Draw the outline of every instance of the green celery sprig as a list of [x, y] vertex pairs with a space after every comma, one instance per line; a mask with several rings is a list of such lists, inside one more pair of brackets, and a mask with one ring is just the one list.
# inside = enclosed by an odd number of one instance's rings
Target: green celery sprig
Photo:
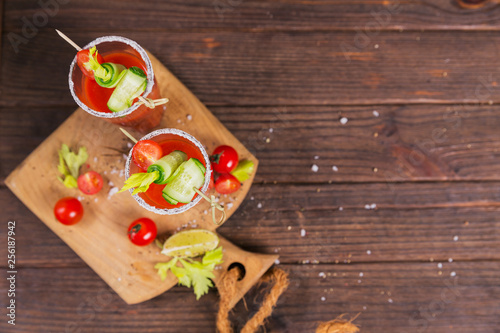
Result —
[[94, 75], [95, 77], [103, 80], [104, 81], [108, 81], [111, 77], [111, 73], [108, 72], [97, 60], [97, 56], [98, 52], [95, 46], [90, 49], [89, 50], [89, 60], [86, 64], [86, 67], [94, 71]]
[[151, 184], [158, 179], [160, 176], [159, 170], [147, 173], [137, 173], [132, 175], [126, 180], [124, 185], [122, 189], [118, 193], [128, 190], [132, 188], [136, 188], [132, 193], [132, 195], [142, 192], [146, 192]]
[[[211, 280], [215, 278], [213, 271], [216, 265], [221, 264], [223, 256], [222, 247], [219, 247], [211, 251], [206, 252], [201, 261], [196, 261], [189, 258], [181, 258], [175, 257], [167, 263], [159, 263], [154, 266], [163, 281], [166, 279], [169, 270], [176, 276], [180, 285], [183, 285], [189, 288], [193, 287], [197, 301], [202, 296], [208, 292], [209, 288], [214, 286]], [[181, 263], [182, 267], [178, 266], [177, 263]]]
[[78, 153], [71, 152], [69, 148], [66, 144], [62, 144], [62, 146], [58, 153], [59, 157], [59, 161], [58, 170], [63, 176], [58, 178], [66, 187], [71, 188], [78, 188], [77, 179], [79, 175], [79, 170], [82, 165], [87, 161], [88, 157], [87, 151], [85, 147], [80, 147]]

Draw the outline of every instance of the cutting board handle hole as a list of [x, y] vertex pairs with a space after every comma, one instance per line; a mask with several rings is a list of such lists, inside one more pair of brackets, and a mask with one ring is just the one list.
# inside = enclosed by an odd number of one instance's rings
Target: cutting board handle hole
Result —
[[246, 273], [246, 271], [244, 265], [238, 262], [234, 262], [228, 266], [228, 271], [235, 267], [239, 268], [241, 276], [238, 279], [238, 281], [240, 281], [245, 277]]

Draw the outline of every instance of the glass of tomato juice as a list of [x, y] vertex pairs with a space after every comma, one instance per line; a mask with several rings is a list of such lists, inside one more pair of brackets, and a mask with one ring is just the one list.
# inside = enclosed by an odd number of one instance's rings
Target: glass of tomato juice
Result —
[[[150, 140], [154, 141], [160, 145], [162, 149], [162, 155], [165, 156], [176, 150], [180, 150], [187, 154], [187, 159], [192, 158], [198, 159], [206, 168], [203, 185], [199, 190], [204, 193], [208, 191], [212, 171], [209, 156], [201, 143], [191, 135], [181, 130], [170, 128], [165, 128], [154, 131], [141, 138], [140, 140]], [[164, 215], [169, 215], [178, 214], [186, 211], [196, 205], [202, 198], [199, 194], [195, 194], [190, 203], [179, 203], [175, 205], [170, 204], [163, 198], [162, 194], [163, 188], [167, 185], [160, 185], [152, 183], [146, 192], [139, 193], [133, 196], [136, 201], [143, 207], [148, 210], [157, 214]], [[132, 160], [132, 150], [131, 148], [126, 163], [125, 172], [127, 180], [133, 174], [147, 171], [138, 167]]]
[[[114, 89], [104, 88], [100, 86], [93, 80], [84, 75], [77, 64], [77, 57], [75, 57], [71, 64], [69, 74], [69, 88], [74, 99], [79, 106], [88, 113], [92, 115], [106, 120], [112, 123], [126, 127], [132, 128], [140, 132], [144, 133], [159, 125], [165, 108], [164, 104], [151, 109], [144, 105], [134, 105], [120, 112], [112, 112], [107, 106], [107, 102]], [[147, 74], [147, 86], [142, 96], [152, 99], [161, 99], [158, 85], [155, 79], [152, 64], [145, 50], [134, 41], [127, 38], [116, 36], [106, 36], [95, 39], [83, 48], [86, 49], [96, 46], [99, 53], [104, 59], [105, 62], [109, 62], [121, 64], [128, 68], [134, 66], [141, 68]]]

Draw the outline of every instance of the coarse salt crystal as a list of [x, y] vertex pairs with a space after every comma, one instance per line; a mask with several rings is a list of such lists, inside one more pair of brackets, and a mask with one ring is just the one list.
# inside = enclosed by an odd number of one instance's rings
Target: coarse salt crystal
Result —
[[371, 255], [371, 250], [367, 250], [366, 253], [369, 255]]
[[454, 236], [453, 239], [453, 241], [458, 241], [459, 237], [460, 236]]
[[98, 160], [97, 156], [96, 158], [95, 156], [93, 160], [95, 161], [93, 162], [95, 162], [99, 161]]
[[341, 205], [339, 208], [339, 211], [343, 211], [343, 207]]
[[259, 202], [257, 206], [258, 209], [261, 209], [262, 207], [262, 203]]
[[128, 141], [127, 146], [128, 148], [132, 148], [133, 146], [133, 144], [129, 142]]
[[315, 155], [317, 156], [314, 156], [314, 159], [317, 160], [319, 159], [319, 156]]
[[450, 276], [454, 277], [455, 275], [456, 277], [456, 271], [455, 273], [454, 271], [450, 273]]
[[393, 303], [393, 301], [390, 297], [388, 300], [389, 303]]
[[326, 278], [326, 274], [324, 272], [320, 272], [318, 275], [319, 277]]
[[334, 172], [338, 172], [338, 167], [334, 165], [333, 167], [332, 165], [332, 169]]
[[360, 277], [363, 277], [364, 275], [363, 271], [362, 273], [361, 271], [359, 274]]
[[187, 120], [190, 120], [188, 121], [192, 120], [192, 115], [189, 114], [185, 117], [187, 117]]
[[311, 169], [313, 172], [317, 172], [319, 169], [319, 167], [315, 164], [314, 163], [311, 167]]
[[343, 116], [340, 120], [340, 123], [344, 125], [348, 122], [348, 118], [344, 117]]
[[323, 297], [321, 297], [321, 301], [326, 301], [326, 299], [323, 295]]
[[276, 265], [279, 265], [280, 264], [280, 260], [278, 259], [276, 259], [275, 262]]
[[454, 259], [450, 258], [448, 260], [450, 263], [454, 261], [452, 260]]
[[305, 237], [306, 235], [306, 230], [305, 229], [301, 229], [300, 233], [301, 237]]
[[441, 269], [443, 267], [442, 263], [438, 263], [437, 266], [437, 267]]
[[109, 190], [108, 195], [108, 199], [109, 199], [114, 195], [117, 193], [118, 193], [119, 189], [117, 187], [113, 187]]
[[375, 117], [379, 117], [379, 112], [375, 110], [374, 109], [373, 114]]

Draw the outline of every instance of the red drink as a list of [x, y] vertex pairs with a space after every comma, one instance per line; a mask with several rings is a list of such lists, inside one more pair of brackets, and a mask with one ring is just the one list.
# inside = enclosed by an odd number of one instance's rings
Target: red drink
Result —
[[[144, 105], [133, 105], [128, 109], [118, 112], [112, 112], [107, 108], [107, 103], [114, 89], [104, 88], [98, 85], [95, 81], [90, 79], [84, 75], [76, 64], [76, 56], [70, 68], [69, 84], [71, 92], [78, 105], [87, 112], [95, 116], [106, 119], [111, 122], [122, 126], [131, 127], [138, 131], [145, 132], [160, 124], [164, 109], [164, 104], [151, 109]], [[136, 43], [128, 39], [121, 37], [108, 36], [96, 39], [84, 48], [86, 49], [96, 45], [99, 52], [106, 62], [121, 64], [128, 68], [134, 66], [141, 68], [147, 74], [148, 80], [146, 90], [142, 96], [154, 99], [161, 98], [158, 86], [156, 82], [150, 60], [145, 51]]]
[[[162, 129], [151, 133], [140, 140], [152, 140], [160, 144], [164, 157], [175, 150], [180, 150], [187, 154], [187, 159], [192, 158], [196, 158], [206, 167], [205, 182], [201, 190], [202, 192], [206, 192], [210, 181], [211, 171], [210, 161], [208, 155], [201, 144], [192, 136], [182, 131], [175, 129]], [[160, 185], [152, 183], [146, 192], [140, 193], [133, 197], [145, 208], [159, 214], [176, 214], [187, 210], [200, 201], [201, 198], [197, 193], [190, 203], [179, 203], [176, 205], [171, 205], [163, 198], [162, 191], [166, 185]], [[127, 180], [133, 174], [147, 171], [140, 168], [131, 161], [131, 152], [127, 160], [126, 171], [126, 176]]]

